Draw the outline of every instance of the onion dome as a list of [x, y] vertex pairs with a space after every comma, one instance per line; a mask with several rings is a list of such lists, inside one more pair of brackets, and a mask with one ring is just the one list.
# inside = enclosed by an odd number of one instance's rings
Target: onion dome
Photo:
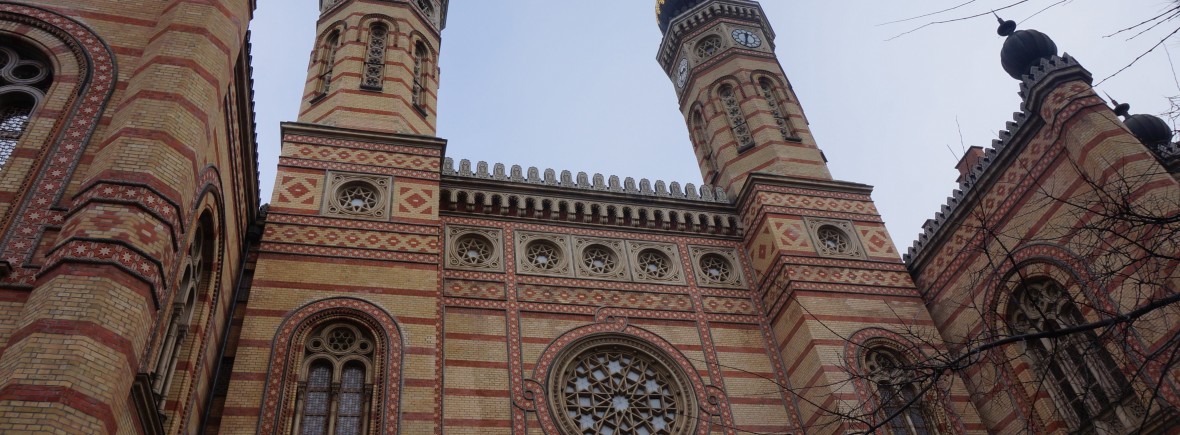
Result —
[[656, 13], [659, 27], [662, 32], [666, 32], [671, 21], [678, 16], [689, 9], [708, 0], [656, 0]]
[[1012, 21], [1005, 21], [996, 17], [1000, 22], [999, 34], [1006, 37], [1001, 53], [1001, 62], [1004, 69], [1011, 77], [1019, 80], [1043, 59], [1057, 55], [1057, 47], [1053, 40], [1045, 34], [1035, 30], [1016, 30], [1016, 23]]
[[1153, 115], [1143, 114], [1129, 115], [1130, 106], [1126, 103], [1121, 104], [1116, 101], [1112, 100], [1116, 106], [1115, 113], [1118, 116], [1124, 117], [1124, 123], [1131, 133], [1145, 145], [1153, 149], [1158, 146], [1170, 143], [1173, 136], [1173, 130], [1165, 121], [1158, 117]]

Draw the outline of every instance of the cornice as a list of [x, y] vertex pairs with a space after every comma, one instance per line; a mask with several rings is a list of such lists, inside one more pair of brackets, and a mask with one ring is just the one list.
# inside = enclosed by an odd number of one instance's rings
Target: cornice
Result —
[[744, 209], [754, 197], [760, 186], [772, 186], [799, 189], [841, 193], [870, 196], [874, 188], [873, 186], [852, 182], [836, 180], [806, 179], [790, 177], [765, 173], [753, 173], [747, 179], [736, 201], [736, 209], [740, 210]]
[[445, 151], [448, 140], [432, 136], [398, 133], [386, 133], [314, 124], [291, 122], [280, 123], [281, 137], [285, 137], [289, 134], [297, 134], [334, 139], [348, 140], [398, 146], [414, 147], [438, 151], [442, 155]]

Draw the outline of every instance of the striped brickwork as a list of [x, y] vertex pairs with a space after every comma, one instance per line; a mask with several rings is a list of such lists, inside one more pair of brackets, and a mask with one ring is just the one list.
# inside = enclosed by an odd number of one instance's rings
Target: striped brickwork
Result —
[[54, 83], [0, 179], [0, 212], [4, 237], [2, 256], [14, 270], [2, 280], [5, 308], [0, 333], [4, 343], [0, 366], [0, 431], [59, 431], [69, 433], [125, 433], [143, 430], [128, 397], [135, 375], [154, 373], [163, 326], [169, 318], [179, 262], [183, 259], [199, 216], [205, 214], [216, 242], [210, 273], [197, 299], [192, 324], [178, 352], [177, 373], [164, 403], [164, 427], [171, 433], [194, 433], [208, 389], [220, 332], [237, 267], [243, 230], [257, 207], [252, 116], [245, 29], [254, 5], [246, 1], [174, 1], [158, 2], [96, 1], [78, 3], [30, 2], [43, 8], [0, 3], [0, 30], [44, 51], [54, 62]]
[[[800, 182], [759, 175], [753, 178], [738, 203], [747, 229], [745, 245], [757, 274], [755, 292], [773, 333], [773, 344], [785, 366], [792, 390], [800, 394], [800, 426], [810, 433], [840, 433], [848, 429], [836, 416], [834, 410], [871, 413], [872, 392], [849, 374], [858, 367], [861, 343], [871, 338], [884, 338], [907, 345], [915, 337], [937, 336], [934, 326], [873, 204], [867, 186], [836, 182]], [[805, 217], [843, 220], [851, 223], [853, 240], [864, 249], [860, 258], [838, 258], [820, 256], [815, 233], [806, 224]], [[945, 429], [957, 432], [982, 432], [963, 385], [956, 382], [940, 405], [948, 409]]]
[[[1139, 141], [1130, 135], [1101, 98], [1089, 86], [1086, 73], [1076, 66], [1071, 79], [1042, 79], [1024, 92], [1037, 97], [1024, 105], [1036, 108], [1006, 137], [1007, 143], [986, 175], [958, 205], [958, 210], [910, 263], [917, 285], [927, 300], [933, 320], [948, 342], [1004, 329], [1005, 301], [1016, 285], [1002, 277], [1017, 271], [1024, 277], [1044, 276], [1053, 278], [1069, 289], [1085, 289], [1084, 295], [1075, 295], [1076, 303], [1088, 320], [1098, 320], [1100, 311], [1110, 313], [1131, 311], [1153, 295], [1140, 294], [1136, 281], [1157, 282], [1162, 278], [1176, 288], [1175, 263], [1165, 264], [1165, 275], [1149, 276], [1153, 268], [1138, 266], [1110, 272], [1097, 272], [1114, 256], [1081, 228], [1103, 222], [1099, 216], [1076, 207], [1094, 199], [1095, 185], [1084, 180], [1095, 180], [1099, 186], [1131, 185], [1127, 195], [1116, 200], [1148, 208], [1175, 207], [1180, 187]], [[1068, 431], [1046, 389], [1038, 387], [1036, 370], [1016, 345], [995, 351], [997, 360], [1013, 362], [971, 369], [967, 380], [987, 428], [996, 433]], [[1167, 308], [1137, 321], [1136, 333], [1120, 345], [1134, 353], [1148, 352], [1175, 335], [1175, 308]], [[1126, 368], [1128, 378], [1152, 385], [1164, 383], [1159, 392], [1162, 399], [1174, 404], [1178, 393], [1174, 386], [1178, 373], [1174, 368], [1163, 374], [1156, 363], [1124, 359], [1122, 350], [1109, 349]], [[1176, 209], [1154, 210], [1164, 215], [1176, 213]], [[1140, 373], [1130, 371], [1141, 365], [1147, 369]]]
[[[236, 346], [229, 390], [219, 422], [220, 433], [284, 433], [290, 426], [294, 388], [287, 377], [298, 376], [299, 368], [284, 368], [287, 363], [301, 361], [300, 329], [306, 326], [302, 319], [325, 310], [354, 310], [390, 337], [383, 343], [390, 351], [378, 384], [385, 387], [380, 396], [394, 422], [383, 422], [381, 433], [431, 433], [437, 430], [440, 393], [436, 370], [440, 351], [439, 280], [440, 225], [437, 205], [443, 141], [415, 136], [390, 135], [303, 124], [284, 124], [280, 164], [263, 235], [239, 331], [231, 337]], [[322, 215], [323, 202], [333, 200], [325, 182], [328, 172], [393, 177], [388, 190], [382, 192], [391, 200], [390, 213], [380, 220]], [[341, 305], [331, 301], [353, 301]]]
[[[360, 129], [374, 132], [434, 135], [437, 118], [438, 58], [440, 43], [440, 28], [412, 1], [344, 0], [324, 11], [317, 25], [317, 42], [313, 52], [299, 116], [300, 122]], [[385, 41], [383, 80], [378, 88], [364, 86], [364, 75], [369, 54], [370, 27], [379, 23], [390, 29]], [[419, 43], [428, 50], [421, 67], [422, 87], [420, 103], [414, 103], [414, 50]], [[325, 87], [322, 76], [326, 67], [327, 39], [334, 33], [338, 34], [340, 43], [332, 59], [330, 83]]]
[[[720, 406], [703, 406], [698, 416], [700, 433], [734, 433], [731, 429], [761, 432], [789, 431], [795, 429], [795, 403], [781, 388], [785, 374], [776, 352], [766, 344], [770, 329], [761, 316], [759, 303], [746, 291], [701, 287], [688, 259], [690, 246], [739, 247], [736, 238], [714, 239], [691, 236], [629, 232], [596, 228], [592, 225], [557, 226], [465, 217], [460, 209], [445, 216], [444, 224], [501, 229], [507, 241], [518, 231], [670, 243], [675, 244], [687, 275], [686, 285], [662, 285], [538, 276], [518, 273], [513, 266], [521, 254], [511, 244], [505, 245], [505, 272], [443, 271], [444, 393], [442, 422], [447, 433], [538, 433], [554, 424], [546, 383], [546, 369], [563, 345], [585, 334], [610, 333], [641, 336], [675, 356], [699, 382], [699, 402], [707, 404], [712, 396]], [[752, 272], [744, 261], [740, 272], [748, 276]]]

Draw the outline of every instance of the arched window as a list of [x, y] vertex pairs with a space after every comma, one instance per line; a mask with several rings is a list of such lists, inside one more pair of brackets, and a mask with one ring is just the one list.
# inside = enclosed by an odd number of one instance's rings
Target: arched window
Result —
[[713, 154], [713, 150], [709, 142], [706, 127], [705, 120], [701, 111], [698, 109], [693, 112], [691, 119], [692, 138], [697, 149], [700, 150], [703, 159], [710, 173], [706, 175], [706, 183], [713, 183], [710, 179], [716, 175], [719, 171]]
[[193, 231], [194, 235], [180, 269], [180, 278], [177, 284], [166, 331], [157, 358], [154, 372], [152, 376], [152, 390], [156, 398], [158, 409], [162, 414], [165, 410], [165, 404], [170, 395], [182, 349], [191, 329], [199, 296], [210, 283], [210, 271], [214, 242], [210, 229], [212, 220], [206, 215], [201, 218]]
[[325, 40], [322, 48], [320, 82], [320, 93], [324, 94], [328, 93], [333, 77], [333, 72], [336, 56], [340, 43], [340, 32], [337, 30], [329, 34]]
[[34, 111], [39, 106], [52, 82], [53, 76], [50, 65], [40, 53], [10, 38], [0, 38], [0, 168], [4, 167], [26, 129]]
[[426, 81], [426, 70], [427, 48], [422, 42], [418, 42], [414, 47], [413, 60], [413, 70], [414, 80], [412, 94], [412, 101], [415, 106], [421, 107], [423, 104], [422, 94]]
[[433, 21], [435, 12], [434, 6], [430, 0], [417, 0], [416, 3], [419, 8], [422, 12], [429, 20]]
[[373, 23], [369, 29], [369, 39], [364, 72], [363, 88], [373, 90], [381, 90], [383, 86], [388, 30], [388, 26], [383, 23]]
[[740, 152], [753, 147], [755, 144], [746, 120], [746, 116], [740, 106], [736, 92], [733, 86], [729, 84], [725, 84], [720, 87], [718, 93], [730, 122], [733, 133], [738, 143], [738, 151]]
[[760, 89], [771, 110], [771, 113], [777, 124], [784, 139], [794, 141], [799, 139], [792, 130], [788, 121], [785, 116], [785, 106], [779, 96], [777, 88], [769, 78], [763, 77], [758, 80]]
[[376, 342], [368, 331], [348, 322], [326, 324], [313, 331], [304, 344], [303, 366], [295, 404], [296, 408], [292, 433], [302, 435], [357, 435], [369, 433], [369, 424], [374, 394], [372, 378], [373, 358]]
[[[1125, 376], [1093, 332], [1087, 332], [1025, 341], [1029, 355], [1033, 359], [1039, 376], [1037, 383], [1047, 389], [1059, 413], [1073, 432], [1123, 433], [1139, 424], [1144, 413]], [[1056, 331], [1087, 323], [1068, 292], [1056, 281], [1050, 278], [1034, 278], [1025, 281], [1013, 294], [1008, 305], [1008, 321], [1014, 335], [1029, 334]]]
[[887, 433], [895, 435], [916, 435], [939, 434], [937, 427], [934, 423], [932, 408], [921, 395], [921, 391], [912, 378], [912, 370], [905, 369], [911, 364], [898, 352], [883, 345], [867, 349], [862, 364], [874, 388], [878, 406], [877, 413], [880, 419], [890, 418], [884, 426]]

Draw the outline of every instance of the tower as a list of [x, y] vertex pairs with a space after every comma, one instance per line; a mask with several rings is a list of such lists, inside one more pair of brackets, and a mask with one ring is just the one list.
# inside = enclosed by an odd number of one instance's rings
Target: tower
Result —
[[745, 0], [658, 0], [657, 19], [664, 36], [657, 59], [673, 81], [681, 110], [688, 125], [692, 142], [705, 182], [723, 187], [733, 196], [738, 195], [751, 173], [764, 173], [816, 180], [831, 180], [824, 156], [810, 134], [803, 111], [775, 54], [774, 32], [757, 2]]
[[404, 0], [388, 2], [368, 2], [349, 0], [321, 0], [321, 15], [317, 23], [316, 41], [310, 57], [307, 80], [298, 119], [302, 123], [351, 128], [377, 132], [414, 134], [431, 136], [435, 135], [438, 82], [438, 58], [441, 30], [445, 26], [447, 1], [425, 0]]

